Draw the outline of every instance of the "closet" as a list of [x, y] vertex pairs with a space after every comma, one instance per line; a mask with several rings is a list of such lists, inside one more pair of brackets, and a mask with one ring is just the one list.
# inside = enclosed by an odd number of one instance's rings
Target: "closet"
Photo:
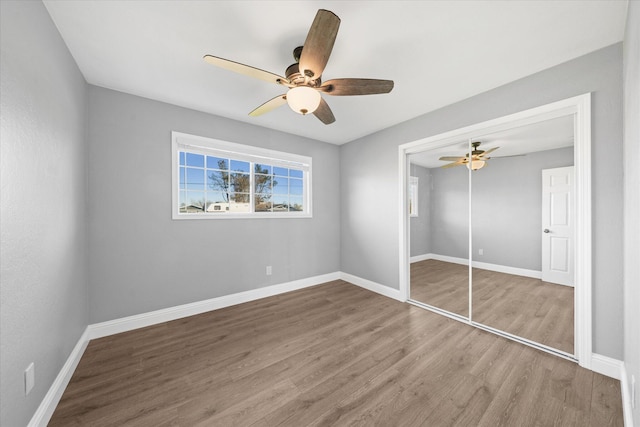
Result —
[[591, 218], [579, 210], [590, 204], [590, 197], [585, 197], [585, 187], [589, 186], [589, 164], [583, 163], [590, 139], [583, 122], [587, 95], [529, 111], [401, 146], [400, 155], [404, 186], [401, 255], [404, 264], [400, 285], [410, 303], [569, 359], [579, 359], [579, 347], [591, 346], [583, 335], [590, 327], [590, 318], [583, 313], [590, 304], [590, 289], [584, 289], [591, 277], [576, 265], [584, 265], [590, 250], [583, 242], [590, 242], [588, 229], [584, 226]]

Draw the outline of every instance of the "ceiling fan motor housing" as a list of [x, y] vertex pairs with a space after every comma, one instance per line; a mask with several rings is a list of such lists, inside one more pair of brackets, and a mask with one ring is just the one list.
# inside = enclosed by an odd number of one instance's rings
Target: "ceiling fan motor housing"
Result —
[[286, 78], [295, 86], [301, 85], [303, 84], [312, 87], [319, 87], [321, 84], [321, 78], [312, 79], [313, 75], [304, 76], [300, 71], [299, 66], [299, 60], [303, 47], [298, 45], [293, 51], [293, 55], [296, 63], [292, 64], [286, 69], [285, 74]]

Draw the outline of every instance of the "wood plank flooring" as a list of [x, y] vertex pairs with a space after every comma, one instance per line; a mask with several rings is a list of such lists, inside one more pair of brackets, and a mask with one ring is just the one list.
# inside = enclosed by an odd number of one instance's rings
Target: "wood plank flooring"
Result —
[[[545, 282], [537, 279], [473, 268], [473, 321], [573, 354], [574, 350], [574, 288]], [[411, 264], [411, 298], [464, 316], [468, 316], [468, 266], [433, 260], [426, 260]]]
[[435, 260], [425, 260], [410, 264], [410, 298], [465, 317], [469, 317], [469, 266]]
[[422, 309], [386, 298], [340, 280], [322, 285], [100, 339], [90, 342], [51, 420], [49, 426], [377, 426], [623, 426], [619, 382], [584, 369], [574, 363], [522, 345]]

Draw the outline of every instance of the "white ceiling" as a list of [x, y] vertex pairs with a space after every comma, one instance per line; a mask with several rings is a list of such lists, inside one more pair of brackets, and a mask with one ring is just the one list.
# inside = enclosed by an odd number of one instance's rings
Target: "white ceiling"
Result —
[[[627, 0], [544, 1], [185, 1], [44, 0], [45, 5], [88, 83], [336, 144], [342, 144], [623, 40]], [[283, 75], [287, 66], [293, 63], [292, 49], [303, 43], [318, 8], [330, 9], [343, 20], [323, 80], [346, 77], [390, 79], [396, 82], [391, 94], [353, 97], [325, 97], [336, 117], [336, 123], [326, 126], [314, 117], [298, 115], [285, 106], [259, 117], [249, 117], [248, 113], [264, 102], [284, 92], [282, 87], [212, 66], [202, 60], [203, 55], [211, 54]]]
[[[572, 146], [574, 142], [574, 115], [568, 115], [557, 118], [493, 133], [475, 135], [471, 140], [481, 142], [479, 149], [487, 150], [495, 147], [499, 147], [488, 156], [494, 161], [498, 158], [555, 149]], [[430, 168], [441, 167], [449, 162], [438, 160], [442, 156], [463, 156], [469, 152], [469, 140], [462, 140], [449, 146], [410, 155], [411, 163]]]

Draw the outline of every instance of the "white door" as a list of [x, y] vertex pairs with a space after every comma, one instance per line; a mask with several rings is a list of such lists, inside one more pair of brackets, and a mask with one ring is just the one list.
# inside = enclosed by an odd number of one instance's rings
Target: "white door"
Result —
[[573, 194], [574, 180], [574, 166], [542, 170], [542, 280], [546, 282], [574, 286], [574, 198]]

